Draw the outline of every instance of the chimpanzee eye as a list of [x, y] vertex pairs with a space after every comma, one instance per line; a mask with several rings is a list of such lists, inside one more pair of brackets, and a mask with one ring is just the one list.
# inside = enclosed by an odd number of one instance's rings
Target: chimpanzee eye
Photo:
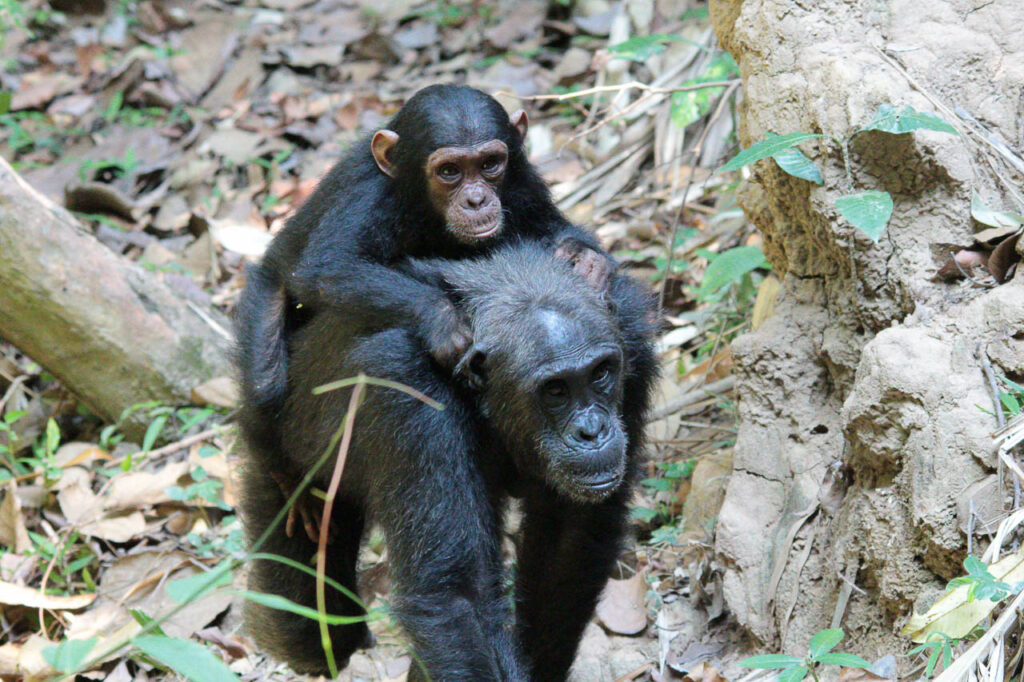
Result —
[[482, 170], [486, 173], [494, 173], [500, 169], [501, 163], [500, 158], [492, 157], [485, 160], [482, 165]]
[[550, 398], [564, 398], [568, 393], [568, 388], [564, 380], [554, 379], [546, 382], [542, 385], [541, 390], [544, 395]]
[[611, 376], [612, 370], [612, 363], [606, 360], [598, 365], [594, 370], [592, 374], [592, 383], [598, 383], [606, 380]]
[[440, 177], [445, 180], [453, 180], [459, 176], [460, 172], [458, 166], [452, 163], [448, 163], [441, 165], [437, 172]]

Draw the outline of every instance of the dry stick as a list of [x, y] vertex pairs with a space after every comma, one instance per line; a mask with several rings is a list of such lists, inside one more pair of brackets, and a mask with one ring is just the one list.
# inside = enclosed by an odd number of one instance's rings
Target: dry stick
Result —
[[[344, 431], [324, 503], [318, 540], [316, 588], [317, 609], [322, 614], [327, 614], [324, 577], [326, 573], [326, 549], [329, 525], [332, 515], [334, 501], [339, 487], [352, 436], [355, 414], [366, 386], [365, 382], [359, 382], [351, 393], [348, 408], [346, 413]], [[330, 640], [329, 625], [325, 619], [319, 621], [319, 625], [322, 643], [332, 677], [338, 677], [337, 665], [334, 658]]]
[[666, 94], [704, 89], [715, 87], [725, 87], [739, 83], [739, 79], [731, 79], [722, 81], [714, 81], [671, 88], [659, 88], [637, 81], [633, 81], [623, 84], [594, 87], [569, 93], [544, 95], [521, 96], [512, 92], [500, 91], [495, 94], [515, 97], [522, 100], [539, 101], [549, 100], [560, 101], [603, 93], [620, 91], [633, 88], [638, 89], [654, 94]]
[[[1005, 426], [1005, 418], [1003, 414], [1001, 402], [999, 398], [999, 391], [996, 377], [986, 351], [979, 342], [975, 348], [975, 355], [979, 361], [988, 384], [998, 428], [999, 430]], [[1017, 476], [1011, 476], [1014, 488], [1014, 509], [1019, 508], [1021, 500], [1021, 482]], [[1000, 458], [1000, 477], [1002, 477], [1002, 458]]]
[[951, 252], [951, 261], [955, 266], [962, 276], [974, 284], [981, 287], [992, 288], [999, 286], [995, 283], [987, 283], [976, 279], [966, 271], [956, 259], [957, 252]]
[[[668, 253], [666, 261], [665, 276], [662, 280], [659, 296], [658, 313], [662, 313], [673, 261], [675, 239], [689, 192], [694, 183], [694, 174], [690, 172], [680, 205], [673, 219], [668, 248]], [[690, 151], [694, 161], [699, 160], [700, 151], [713, 123], [721, 114], [726, 103], [739, 85], [739, 81], [735, 80], [721, 97], [715, 111], [709, 119], [703, 131]], [[706, 183], [712, 175], [701, 182]]]
[[735, 386], [736, 380], [735, 376], [730, 376], [718, 381], [701, 386], [667, 402], [662, 406], [652, 411], [647, 420], [649, 423], [660, 420], [705, 399], [709, 396], [715, 396], [732, 390]]

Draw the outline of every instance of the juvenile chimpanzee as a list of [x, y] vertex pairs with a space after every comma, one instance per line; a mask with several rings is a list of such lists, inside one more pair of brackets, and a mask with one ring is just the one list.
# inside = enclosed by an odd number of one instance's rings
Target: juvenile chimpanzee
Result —
[[[627, 508], [642, 449], [644, 417], [655, 373], [649, 296], [627, 277], [613, 276], [599, 292], [538, 244], [511, 245], [476, 261], [429, 260], [409, 263], [403, 271], [434, 291], [445, 291], [470, 322], [473, 343], [459, 361], [454, 379], [425, 354], [415, 329], [398, 321], [369, 330], [356, 319], [324, 309], [292, 338], [290, 387], [281, 416], [284, 447], [276, 455], [302, 472], [313, 467], [341, 423], [349, 401], [347, 390], [312, 395], [317, 384], [362, 373], [411, 386], [446, 405], [440, 412], [399, 391], [370, 386], [355, 418], [352, 440], [332, 520], [335, 535], [328, 549], [327, 574], [355, 591], [355, 565], [363, 526], [372, 518], [384, 531], [394, 589], [393, 611], [432, 680], [562, 680], [566, 677], [581, 635], [619, 551], [627, 525]], [[315, 621], [250, 604], [247, 616], [250, 631], [259, 645], [300, 672], [322, 673], [326, 668]], [[242, 505], [250, 539], [259, 536], [285, 501], [265, 460], [252, 459], [243, 473]], [[314, 606], [314, 578], [278, 563], [257, 560], [252, 567], [250, 587]], [[518, 548], [514, 627], [503, 588], [500, 548], [502, 516], [508, 496], [521, 497], [524, 519]], [[306, 563], [317, 549], [310, 537], [275, 531], [264, 550]], [[342, 661], [368, 637], [364, 624], [332, 627], [332, 648]], [[349, 598], [329, 590], [327, 612], [352, 615], [360, 612]], [[314, 481], [325, 488], [333, 467], [327, 465]], [[415, 663], [409, 680], [423, 678]]]
[[[418, 92], [401, 108], [384, 129], [357, 143], [333, 168], [270, 245], [261, 263], [248, 271], [248, 284], [236, 308], [237, 357], [246, 409], [240, 425], [258, 449], [280, 436], [275, 423], [288, 384], [288, 338], [315, 312], [329, 307], [372, 327], [402, 323], [441, 365], [450, 369], [469, 340], [464, 322], [443, 293], [400, 272], [394, 264], [408, 257], [437, 257], [455, 259], [485, 252], [511, 238], [535, 240], [574, 263], [575, 268], [599, 287], [614, 266], [590, 235], [568, 222], [553, 204], [545, 185], [525, 156], [523, 144], [528, 124], [525, 111], [508, 116], [496, 99], [469, 87], [436, 84]], [[287, 486], [287, 477], [281, 469], [278, 481]], [[272, 452], [258, 451], [255, 455], [273, 457]]]

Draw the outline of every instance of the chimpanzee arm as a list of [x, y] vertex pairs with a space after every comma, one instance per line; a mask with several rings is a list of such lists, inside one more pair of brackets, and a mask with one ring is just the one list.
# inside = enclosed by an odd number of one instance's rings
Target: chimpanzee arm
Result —
[[525, 496], [523, 536], [517, 558], [516, 616], [517, 628], [526, 658], [533, 671], [533, 679], [556, 682], [566, 679], [581, 637], [618, 556], [626, 529], [626, 495], [620, 492], [600, 504], [580, 504], [553, 497], [549, 491], [540, 490]]
[[[371, 466], [373, 481], [367, 484], [370, 513], [383, 526], [389, 554], [389, 566], [394, 584], [394, 614], [412, 643], [417, 660], [422, 662], [430, 679], [450, 681], [525, 682], [528, 678], [512, 634], [506, 628], [511, 616], [503, 593], [500, 548], [500, 515], [485, 472], [481, 469], [472, 408], [462, 403], [426, 360], [405, 330], [392, 330], [371, 336], [355, 348], [351, 356], [353, 367], [373, 376], [389, 378], [415, 387], [445, 404], [445, 409], [439, 412], [406, 395], [391, 390], [371, 388], [356, 417], [354, 444], [361, 456], [352, 460], [354, 479], [367, 478]], [[424, 680], [415, 659], [408, 679]], [[368, 423], [380, 428], [367, 430]]]

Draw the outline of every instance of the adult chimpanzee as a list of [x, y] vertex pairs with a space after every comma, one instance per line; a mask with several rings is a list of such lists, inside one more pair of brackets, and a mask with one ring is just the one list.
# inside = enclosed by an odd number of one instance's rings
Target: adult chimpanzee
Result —
[[[394, 265], [406, 257], [460, 258], [484, 252], [511, 238], [537, 240], [566, 259], [598, 287], [614, 267], [590, 235], [569, 223], [553, 204], [545, 184], [527, 160], [523, 147], [528, 118], [522, 110], [509, 117], [496, 99], [469, 87], [435, 85], [417, 92], [382, 130], [356, 144], [333, 168], [270, 245], [261, 263], [248, 271], [248, 284], [235, 311], [241, 384], [248, 409], [242, 413], [242, 429], [260, 446], [279, 436], [275, 421], [287, 388], [288, 338], [316, 311], [330, 307], [373, 327], [399, 322], [412, 331], [432, 356], [449, 369], [469, 341], [465, 323], [442, 293], [401, 273]], [[280, 469], [278, 482], [287, 487], [289, 477]], [[311, 534], [307, 508], [299, 506]]]
[[[409, 385], [446, 405], [440, 412], [399, 391], [371, 386], [355, 417], [352, 440], [332, 520], [334, 536], [328, 548], [327, 573], [350, 590], [355, 590], [355, 563], [365, 523], [371, 518], [384, 529], [394, 587], [394, 613], [432, 680], [564, 680], [581, 635], [618, 553], [627, 525], [627, 507], [642, 448], [644, 417], [655, 372], [649, 296], [627, 277], [613, 276], [599, 292], [538, 244], [522, 243], [475, 261], [432, 260], [409, 263], [404, 271], [433, 292], [444, 291], [470, 322], [473, 342], [458, 363], [454, 378], [426, 355], [414, 327], [397, 322], [369, 330], [357, 319], [325, 309], [293, 336], [289, 392], [280, 418], [284, 447], [276, 455], [303, 472], [312, 468], [341, 424], [350, 397], [342, 390], [313, 395], [312, 389], [326, 381], [363, 373]], [[259, 645], [300, 672], [323, 673], [326, 666], [315, 621], [251, 604], [247, 615], [250, 631]], [[261, 535], [285, 500], [265, 460], [253, 459], [244, 470], [241, 500], [250, 539]], [[524, 517], [517, 558], [515, 627], [511, 627], [503, 586], [500, 547], [502, 511], [509, 495], [521, 498]], [[315, 579], [275, 562], [255, 561], [250, 587], [314, 606]], [[276, 530], [264, 550], [306, 563], [317, 549], [309, 536]], [[332, 649], [342, 661], [367, 639], [366, 626], [359, 624], [332, 627]], [[360, 612], [344, 594], [332, 593], [326, 607], [334, 615]], [[325, 487], [332, 471], [328, 465], [313, 481]], [[415, 663], [409, 679], [423, 679]]]

